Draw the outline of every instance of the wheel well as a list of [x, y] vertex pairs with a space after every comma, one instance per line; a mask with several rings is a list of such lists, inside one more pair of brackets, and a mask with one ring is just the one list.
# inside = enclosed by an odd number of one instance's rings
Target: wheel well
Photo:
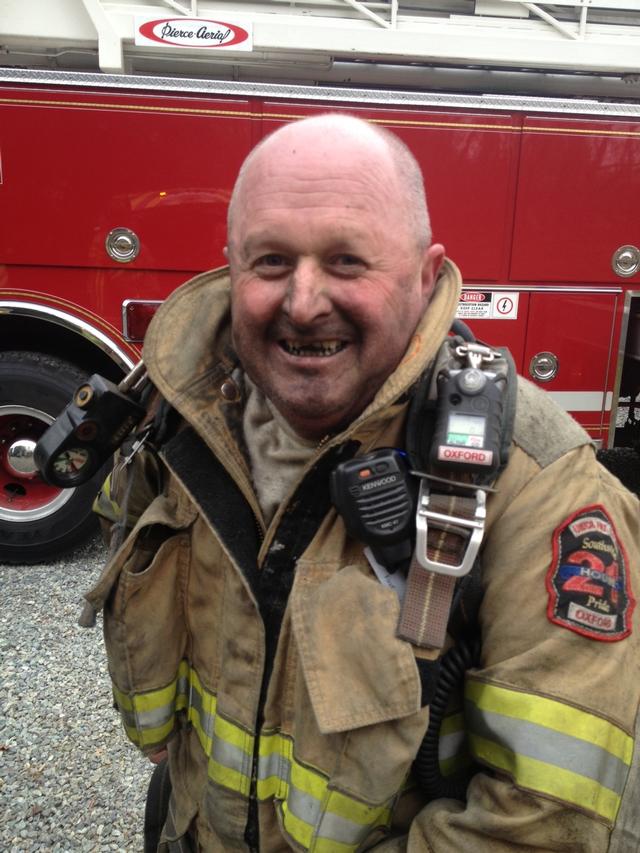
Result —
[[99, 373], [112, 381], [119, 382], [125, 372], [109, 355], [78, 333], [43, 319], [11, 315], [0, 316], [0, 351], [16, 350], [41, 352], [67, 360], [89, 374]]

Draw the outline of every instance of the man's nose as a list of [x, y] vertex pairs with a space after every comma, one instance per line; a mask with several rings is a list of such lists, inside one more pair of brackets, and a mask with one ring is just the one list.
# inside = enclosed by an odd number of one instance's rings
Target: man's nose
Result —
[[291, 322], [296, 325], [302, 326], [311, 324], [319, 318], [331, 313], [331, 301], [327, 291], [327, 283], [321, 269], [312, 261], [302, 260], [297, 263], [289, 279], [287, 290], [283, 304], [284, 311]]

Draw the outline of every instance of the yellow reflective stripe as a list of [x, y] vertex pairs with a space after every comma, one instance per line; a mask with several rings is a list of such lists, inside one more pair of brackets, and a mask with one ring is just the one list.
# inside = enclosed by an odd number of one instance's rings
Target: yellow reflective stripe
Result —
[[143, 749], [153, 746], [167, 739], [174, 727], [173, 719], [162, 726], [154, 728], [140, 729], [134, 726], [124, 725], [125, 731], [130, 739], [139, 747]]
[[[278, 732], [264, 732], [259, 740], [258, 753], [257, 794], [261, 801], [275, 799], [281, 804], [284, 828], [291, 838], [306, 849], [320, 853], [354, 853], [373, 828], [390, 823], [391, 813], [390, 803], [371, 805], [329, 787], [328, 775], [295, 759], [293, 739]], [[146, 747], [167, 739], [175, 724], [175, 711], [184, 707], [208, 761], [208, 775], [213, 782], [248, 797], [251, 789], [255, 737], [249, 730], [217, 714], [217, 697], [204, 688], [196, 671], [182, 661], [177, 678], [170, 684], [158, 690], [132, 695], [124, 693], [114, 686], [114, 695], [121, 711], [127, 735], [139, 746]]]
[[266, 800], [272, 797], [283, 800], [287, 798], [290, 768], [293, 761], [293, 742], [279, 733], [262, 733], [259, 740], [259, 757], [257, 787], [257, 795], [259, 800]]
[[460, 732], [465, 730], [464, 714], [461, 711], [456, 713], [445, 716], [440, 727], [440, 737], [451, 734]]
[[201, 682], [195, 670], [190, 669], [188, 674], [190, 689], [190, 700], [188, 704], [188, 719], [194, 727], [202, 748], [208, 757], [211, 752], [214, 722], [217, 704], [215, 695], [203, 689]]
[[462, 712], [456, 712], [445, 716], [441, 724], [438, 748], [439, 765], [441, 773], [445, 776], [450, 776], [472, 764], [467, 738], [464, 716]]
[[322, 800], [326, 794], [327, 788], [327, 778], [319, 775], [303, 766], [294, 758], [291, 765], [290, 785], [318, 800]]
[[254, 737], [242, 728], [217, 714], [217, 699], [215, 695], [204, 688], [196, 671], [192, 668], [189, 673], [189, 680], [191, 687], [191, 698], [188, 715], [190, 721], [194, 727], [201, 746], [208, 759], [208, 775], [216, 783], [247, 796], [250, 792]]
[[591, 780], [557, 766], [552, 766], [532, 758], [516, 754], [506, 748], [470, 733], [469, 739], [472, 750], [478, 759], [510, 774], [519, 785], [530, 790], [546, 794], [594, 812], [611, 822], [615, 820], [620, 803], [620, 797], [612, 791], [599, 785]]
[[479, 682], [469, 679], [465, 693], [467, 701], [466, 712], [472, 752], [478, 760], [505, 771], [521, 786], [592, 811], [609, 822], [614, 822], [626, 782], [633, 750], [633, 739], [619, 727], [593, 714], [548, 698]]
[[315, 827], [299, 818], [290, 810], [288, 802], [285, 800], [282, 804], [283, 824], [285, 829], [293, 839], [299, 843], [306, 851], [310, 849]]
[[259, 752], [259, 757], [265, 757], [276, 754], [292, 760], [293, 754], [293, 740], [279, 732], [272, 732], [266, 731], [261, 733], [260, 737]]
[[312, 851], [341, 851], [353, 853], [372, 829], [377, 826], [389, 824], [391, 816], [390, 803], [371, 805], [355, 799], [339, 791], [330, 789], [327, 776], [318, 770], [303, 764], [295, 758], [292, 739], [279, 733], [265, 732], [260, 738], [257, 788], [258, 798], [262, 801], [273, 797], [281, 801], [283, 825], [288, 834], [301, 846]]
[[352, 853], [356, 850], [358, 845], [355, 846], [351, 844], [343, 843], [331, 839], [321, 838], [317, 838], [312, 849], [314, 853]]
[[217, 715], [215, 719], [215, 735], [239, 749], [251, 758], [253, 757], [254, 741], [254, 737], [240, 727]]
[[331, 790], [327, 805], [327, 811], [334, 814], [364, 826], [369, 826], [376, 825], [384, 815], [383, 822], [386, 822], [390, 817], [390, 809], [388, 805], [376, 806], [365, 804], [354, 799], [337, 790]]
[[112, 473], [110, 472], [107, 476], [103, 483], [102, 487], [102, 491], [107, 498], [107, 499], [111, 500], [111, 491]]
[[134, 711], [142, 713], [170, 707], [173, 708], [174, 701], [176, 697], [177, 683], [177, 679], [164, 688], [146, 693], [135, 694], [133, 697], [133, 705]]
[[446, 759], [440, 759], [439, 763], [440, 771], [444, 777], [452, 776], [461, 770], [470, 767], [472, 764], [471, 756], [467, 753], [462, 753]]
[[483, 683], [468, 678], [465, 690], [465, 698], [471, 699], [479, 708], [519, 719], [525, 719], [542, 726], [580, 738], [606, 750], [630, 765], [633, 752], [633, 739], [621, 729], [598, 716], [552, 699]]
[[133, 703], [131, 698], [125, 693], [121, 691], [113, 684], [112, 687], [114, 698], [120, 710], [129, 711], [133, 711]]
[[198, 709], [191, 705], [190, 704], [188, 712], [188, 718], [190, 723], [192, 724], [204, 753], [208, 756], [210, 754], [212, 745], [212, 736], [209, 736], [201, 722], [201, 716]]
[[114, 522], [120, 520], [122, 513], [121, 508], [111, 495], [111, 472], [105, 480], [92, 505], [92, 509], [95, 513], [104, 517], [108, 520]]
[[246, 775], [239, 771], [221, 764], [210, 757], [208, 767], [208, 775], [214, 782], [248, 797], [250, 792], [251, 784], [251, 777]]
[[122, 716], [126, 733], [135, 744], [142, 748], [154, 745], [168, 737], [173, 729], [176, 711], [185, 708], [187, 703], [186, 693], [188, 669], [187, 663], [181, 662], [176, 679], [164, 687], [157, 690], [136, 694], [128, 694], [113, 685], [113, 695]]

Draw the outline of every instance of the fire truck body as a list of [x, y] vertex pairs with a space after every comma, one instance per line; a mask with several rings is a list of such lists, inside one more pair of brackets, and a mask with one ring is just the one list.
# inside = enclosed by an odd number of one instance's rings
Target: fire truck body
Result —
[[[456, 16], [417, 19], [412, 30], [395, 3], [360, 5], [347, 16], [338, 4], [317, 4], [306, 17], [297, 9], [273, 9], [268, 27], [264, 4], [247, 6], [244, 20], [219, 4], [165, 5], [59, 1], [42, 25], [16, 10], [0, 14], [0, 40], [5, 52], [0, 77], [0, 560], [35, 560], [59, 553], [81, 537], [90, 524], [89, 507], [96, 484], [62, 493], [43, 484], [32, 467], [33, 442], [66, 402], [79, 378], [95, 371], [117, 380], [138, 360], [145, 327], [157, 304], [193, 274], [223, 264], [227, 203], [240, 164], [255, 143], [284, 122], [327, 111], [346, 111], [391, 128], [408, 143], [425, 173], [434, 234], [462, 270], [465, 286], [458, 313], [481, 339], [510, 347], [519, 371], [544, 387], [605, 447], [634, 439], [625, 423], [640, 389], [640, 103], [630, 57], [640, 64], [640, 3], [620, 3], [632, 23], [596, 22], [596, 34], [587, 29], [586, 4], [567, 2], [556, 7], [579, 8], [577, 21], [511, 18], [490, 57], [486, 37], [496, 18], [473, 16], [476, 29]], [[214, 20], [251, 34], [253, 51], [202, 58], [203, 47], [144, 43], [141, 32], [178, 41], [182, 32], [215, 33]], [[453, 62], [453, 37], [466, 29], [463, 48], [476, 65], [484, 58], [465, 78], [461, 68], [433, 70], [434, 60]], [[471, 93], [468, 88], [487, 76], [495, 68], [494, 89], [537, 87], [542, 94]], [[335, 79], [346, 53], [345, 37], [353, 40], [350, 76], [374, 86], [355, 88]], [[508, 73], [515, 38], [533, 71]], [[414, 35], [428, 33], [439, 29], [428, 66]], [[474, 6], [517, 10], [534, 5], [503, 0]], [[581, 29], [592, 38], [591, 46], [566, 35]], [[416, 71], [425, 70], [438, 85], [421, 86]], [[148, 69], [171, 70], [171, 76], [149, 77]], [[330, 38], [336, 43], [331, 64], [325, 62]], [[589, 54], [596, 73], [586, 80]], [[183, 77], [193, 67], [202, 77]]]

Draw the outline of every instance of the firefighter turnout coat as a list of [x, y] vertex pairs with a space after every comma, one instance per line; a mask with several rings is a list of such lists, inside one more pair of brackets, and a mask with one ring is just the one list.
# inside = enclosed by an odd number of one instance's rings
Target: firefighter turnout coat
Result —
[[[639, 579], [638, 502], [597, 461], [587, 434], [535, 387], [520, 380], [511, 457], [490, 498], [483, 550], [480, 665], [466, 673], [463, 702], [443, 721], [439, 757], [445, 773], [472, 757], [480, 768], [469, 785], [467, 800], [425, 799], [410, 770], [428, 725], [429, 707], [419, 676], [414, 647], [396, 636], [400, 606], [397, 594], [377, 579], [359, 543], [349, 537], [329, 498], [329, 475], [349, 444], [357, 441], [359, 453], [403, 444], [408, 392], [435, 356], [454, 318], [460, 287], [458, 269], [447, 261], [432, 299], [400, 365], [367, 408], [345, 432], [322, 441], [267, 527], [256, 497], [242, 435], [243, 381], [230, 339], [227, 270], [200, 275], [175, 292], [160, 309], [145, 340], [144, 358], [154, 386], [181, 416], [181, 426], [161, 448], [157, 459], [149, 452], [137, 455], [127, 508], [132, 527], [87, 598], [96, 611], [102, 610], [113, 693], [129, 738], [146, 754], [168, 745], [173, 794], [165, 838], [196, 837], [199, 850], [340, 853], [362, 850], [498, 853], [523, 849], [596, 853], [638, 850], [638, 759], [634, 749], [640, 691], [640, 632], [632, 615]], [[116, 518], [128, 478], [120, 467], [100, 501], [105, 514]]]

